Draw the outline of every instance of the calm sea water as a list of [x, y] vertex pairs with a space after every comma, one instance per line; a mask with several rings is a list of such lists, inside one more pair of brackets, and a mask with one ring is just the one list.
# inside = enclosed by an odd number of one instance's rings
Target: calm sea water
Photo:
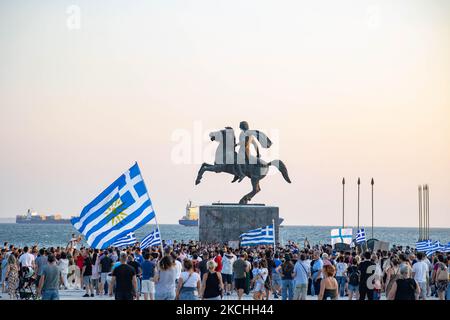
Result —
[[[20, 246], [38, 244], [41, 246], [65, 246], [71, 237], [71, 234], [76, 232], [72, 225], [35, 225], [13, 224], [0, 224], [0, 240], [2, 245], [5, 241]], [[330, 243], [330, 230], [334, 227], [300, 226], [285, 226], [280, 228], [280, 239], [283, 244], [290, 240], [302, 242], [306, 236], [312, 244], [325, 243]], [[418, 236], [418, 228], [393, 228], [379, 227], [374, 229], [374, 238], [384, 241], [390, 242], [390, 244], [414, 246]], [[198, 228], [194, 227], [188, 227], [177, 225], [160, 225], [161, 236], [165, 240], [175, 240], [179, 241], [198, 240]], [[430, 230], [430, 235], [432, 240], [440, 240], [442, 244], [450, 242], [450, 228], [434, 228]], [[141, 239], [155, 227], [148, 225], [135, 232], [139, 241]], [[371, 230], [369, 227], [366, 231], [366, 235], [371, 239]]]

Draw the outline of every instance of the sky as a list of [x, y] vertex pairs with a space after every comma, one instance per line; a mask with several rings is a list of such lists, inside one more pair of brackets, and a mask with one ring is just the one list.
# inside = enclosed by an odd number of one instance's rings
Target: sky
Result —
[[188, 199], [199, 205], [215, 202], [235, 202], [252, 189], [248, 178], [239, 184], [231, 184], [232, 176], [206, 172], [200, 186], [193, 185], [200, 163], [213, 161], [216, 144], [208, 140], [208, 133], [230, 125], [238, 133], [240, 120], [248, 121], [251, 128], [263, 130], [274, 142], [273, 148], [261, 151], [264, 160], [281, 159], [287, 166], [292, 183], [288, 185], [274, 167], [261, 184], [261, 191], [252, 202], [278, 206], [286, 225], [340, 225], [342, 220], [342, 177], [346, 178], [345, 225], [357, 225], [357, 178], [361, 178], [361, 226], [371, 224], [370, 178], [375, 180], [374, 192], [375, 226], [396, 226], [413, 227], [418, 225], [418, 184], [430, 185], [430, 223], [432, 227], [450, 227], [450, 2], [442, 0], [265, 1], [261, 0], [193, 1], [58, 1], [0, 1], [0, 217], [12, 217], [31, 208], [45, 214], [76, 215], [105, 188], [137, 161], [140, 167], [160, 223], [175, 223], [183, 216]]

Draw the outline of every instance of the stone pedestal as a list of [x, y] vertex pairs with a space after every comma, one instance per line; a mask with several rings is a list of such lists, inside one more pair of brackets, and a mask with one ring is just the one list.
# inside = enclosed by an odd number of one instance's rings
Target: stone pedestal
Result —
[[239, 240], [240, 235], [253, 229], [267, 226], [272, 224], [272, 221], [275, 221], [275, 234], [276, 242], [279, 242], [279, 208], [274, 206], [256, 205], [222, 204], [214, 204], [210, 205], [200, 206], [199, 211], [199, 241], [206, 243], [224, 243], [231, 241]]

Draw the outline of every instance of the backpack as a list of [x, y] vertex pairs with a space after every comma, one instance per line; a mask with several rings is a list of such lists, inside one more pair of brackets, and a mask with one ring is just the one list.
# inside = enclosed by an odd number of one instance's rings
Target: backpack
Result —
[[439, 281], [444, 281], [448, 280], [448, 274], [447, 267], [444, 263], [440, 262], [440, 265], [438, 270], [440, 270], [439, 273], [439, 274], [436, 280]]
[[356, 268], [352, 268], [352, 271], [349, 276], [349, 284], [355, 286], [359, 285], [360, 273], [361, 272], [357, 269]]

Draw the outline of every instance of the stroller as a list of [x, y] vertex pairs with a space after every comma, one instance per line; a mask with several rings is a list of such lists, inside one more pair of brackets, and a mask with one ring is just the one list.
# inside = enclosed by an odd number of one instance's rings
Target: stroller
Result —
[[34, 286], [36, 280], [34, 276], [35, 275], [33, 269], [29, 267], [22, 267], [20, 270], [19, 275], [18, 298], [22, 300], [35, 300], [37, 299], [37, 295], [34, 290], [33, 286]]

